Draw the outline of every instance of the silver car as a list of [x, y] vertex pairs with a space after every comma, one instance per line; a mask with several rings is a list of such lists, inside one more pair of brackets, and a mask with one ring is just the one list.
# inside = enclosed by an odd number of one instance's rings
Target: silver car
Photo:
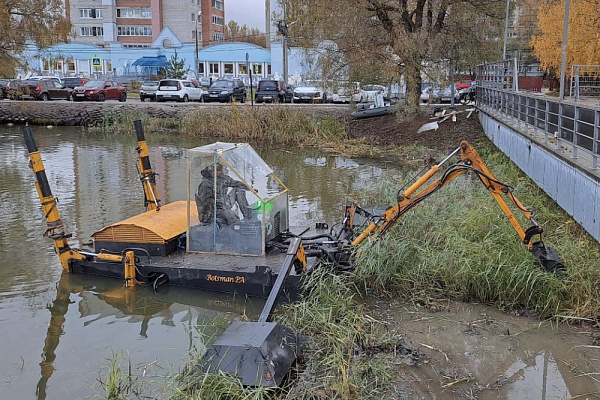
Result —
[[[449, 86], [442, 88], [435, 86], [427, 86], [423, 88], [420, 98], [423, 103], [429, 103], [427, 102], [436, 103], [451, 102], [453, 95], [453, 89], [451, 84]], [[454, 102], [457, 103], [459, 102], [459, 95], [458, 90], [454, 89]]]
[[150, 99], [152, 101], [156, 100], [156, 93], [159, 83], [158, 81], [144, 81], [140, 89], [140, 99], [143, 103], [146, 99]]

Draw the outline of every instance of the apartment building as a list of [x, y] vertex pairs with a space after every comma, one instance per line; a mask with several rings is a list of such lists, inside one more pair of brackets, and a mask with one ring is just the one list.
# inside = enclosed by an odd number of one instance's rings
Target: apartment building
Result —
[[138, 48], [149, 47], [165, 27], [169, 28], [181, 42], [195, 42], [197, 34], [199, 45], [204, 46], [223, 41], [225, 36], [225, 8], [224, 0], [66, 0], [66, 14], [72, 25], [72, 40], [79, 43], [104, 46], [108, 43], [117, 42], [125, 47]]

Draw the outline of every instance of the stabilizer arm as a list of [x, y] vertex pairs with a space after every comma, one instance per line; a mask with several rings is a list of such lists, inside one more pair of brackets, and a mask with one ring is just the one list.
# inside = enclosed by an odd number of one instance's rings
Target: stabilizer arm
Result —
[[140, 120], [135, 120], [134, 125], [138, 141], [138, 145], [137, 149], [138, 155], [138, 173], [144, 189], [144, 204], [147, 210], [160, 210], [160, 199], [158, 199], [158, 192], [156, 186], [156, 174], [152, 169], [149, 157], [148, 149], [142, 125]]

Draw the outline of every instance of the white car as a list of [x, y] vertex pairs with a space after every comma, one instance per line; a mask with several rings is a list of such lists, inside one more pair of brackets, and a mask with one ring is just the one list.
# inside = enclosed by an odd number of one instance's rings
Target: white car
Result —
[[358, 103], [361, 99], [361, 93], [360, 82], [344, 82], [339, 85], [338, 86], [337, 90], [334, 89], [331, 94], [329, 99], [334, 103], [347, 103], [352, 101]]
[[388, 90], [385, 86], [381, 85], [373, 84], [369, 84], [371, 85], [366, 85], [362, 87], [361, 92], [361, 98], [360, 102], [374, 102], [378, 94], [382, 94], [384, 99], [385, 100], [389, 100]]
[[309, 103], [322, 103], [326, 101], [326, 97], [324, 94], [323, 90], [313, 86], [303, 86], [301, 87], [295, 87], [293, 93], [293, 102], [296, 103], [306, 102]]
[[192, 81], [179, 79], [164, 79], [159, 82], [156, 92], [156, 102], [173, 101], [187, 102], [190, 101], [202, 101], [203, 90], [195, 85]]

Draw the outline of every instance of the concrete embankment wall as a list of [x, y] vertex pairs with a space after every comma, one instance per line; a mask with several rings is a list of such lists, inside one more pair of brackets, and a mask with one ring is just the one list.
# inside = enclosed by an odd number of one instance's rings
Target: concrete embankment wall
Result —
[[569, 214], [588, 232], [600, 243], [600, 180], [591, 174], [571, 160], [534, 139], [484, 112], [480, 112], [479, 117], [485, 133], [500, 150], [504, 153], [560, 206]]
[[176, 103], [163, 104], [151, 103], [136, 103], [128, 104], [109, 101], [104, 103], [90, 102], [78, 102], [54, 101], [50, 102], [36, 101], [0, 101], [0, 123], [28, 123], [36, 125], [48, 125], [87, 126], [108, 123], [119, 119], [122, 114], [141, 112], [149, 116], [159, 118], [179, 118], [183, 113], [193, 109]]

